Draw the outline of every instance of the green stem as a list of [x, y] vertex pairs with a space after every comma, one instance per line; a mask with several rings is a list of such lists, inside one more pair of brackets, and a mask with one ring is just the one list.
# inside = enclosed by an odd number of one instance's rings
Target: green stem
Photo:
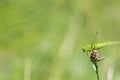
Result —
[[96, 62], [95, 63], [96, 70], [97, 80], [99, 80], [99, 77], [98, 66]]

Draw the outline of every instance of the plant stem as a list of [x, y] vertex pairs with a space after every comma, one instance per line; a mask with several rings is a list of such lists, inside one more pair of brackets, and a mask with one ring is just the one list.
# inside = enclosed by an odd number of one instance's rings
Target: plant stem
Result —
[[97, 80], [99, 80], [99, 77], [98, 66], [96, 62], [95, 63], [96, 70]]

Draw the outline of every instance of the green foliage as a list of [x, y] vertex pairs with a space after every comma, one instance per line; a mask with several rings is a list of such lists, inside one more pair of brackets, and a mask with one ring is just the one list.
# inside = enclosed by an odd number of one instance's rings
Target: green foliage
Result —
[[[89, 62], [88, 62], [86, 57], [81, 50], [84, 44], [90, 43], [93, 38], [95, 32], [98, 31], [99, 33], [99, 41], [106, 41], [110, 40], [111, 41], [120, 40], [120, 13], [119, 15], [120, 4], [119, 0], [0, 0], [0, 80], [96, 80], [94, 73], [91, 67]], [[119, 79], [120, 75], [119, 69], [120, 65], [118, 62], [120, 59], [119, 55], [120, 51], [119, 46], [116, 46], [110, 50], [110, 54], [109, 59], [104, 60], [107, 62], [99, 64], [103, 66], [101, 70], [100, 70], [103, 74], [102, 79], [105, 80], [108, 71], [109, 67], [113, 67], [115, 69], [115, 73], [114, 80]]]

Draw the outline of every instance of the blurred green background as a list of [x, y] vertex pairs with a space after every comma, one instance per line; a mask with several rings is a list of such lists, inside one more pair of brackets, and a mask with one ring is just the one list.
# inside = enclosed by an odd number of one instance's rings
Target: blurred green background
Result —
[[[86, 45], [91, 43], [96, 31], [99, 31], [97, 36], [96, 41], [113, 41], [120, 40], [120, 0], [0, 0], [0, 80], [96, 80], [96, 75], [91, 65], [91, 63], [87, 55], [82, 52], [82, 48]], [[120, 62], [119, 64], [120, 56], [120, 44], [115, 46], [109, 47], [101, 51], [101, 55], [109, 54], [109, 57], [99, 64], [100, 80], [111, 80], [108, 78], [109, 76], [113, 77], [113, 80], [120, 80]]]

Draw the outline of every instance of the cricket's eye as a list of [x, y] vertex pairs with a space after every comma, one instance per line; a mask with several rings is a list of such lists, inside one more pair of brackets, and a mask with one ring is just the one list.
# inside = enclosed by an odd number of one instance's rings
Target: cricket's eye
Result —
[[84, 53], [85, 51], [84, 47], [83, 49], [82, 49]]

